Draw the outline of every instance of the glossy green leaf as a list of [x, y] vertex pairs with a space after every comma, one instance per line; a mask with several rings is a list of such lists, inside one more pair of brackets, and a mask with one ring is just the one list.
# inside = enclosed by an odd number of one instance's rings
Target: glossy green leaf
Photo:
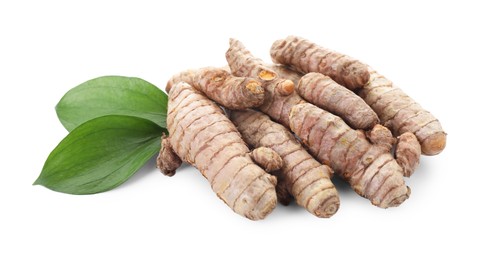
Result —
[[34, 184], [38, 184], [59, 192], [74, 194], [89, 194], [103, 192], [117, 187], [129, 178], [160, 150], [160, 138], [164, 129], [151, 121], [146, 119], [129, 116], [110, 115], [93, 119], [82, 124], [71, 132], [58, 145], [51, 153], [47, 159], [40, 175]]
[[93, 79], [81, 84], [67, 92], [56, 106], [56, 112], [61, 122], [68, 131], [72, 130], [83, 123], [94, 118], [106, 115], [123, 115], [134, 116], [147, 119], [155, 123], [164, 128], [166, 127], [167, 101], [167, 95], [153, 84], [138, 78], [118, 76], [106, 76]]

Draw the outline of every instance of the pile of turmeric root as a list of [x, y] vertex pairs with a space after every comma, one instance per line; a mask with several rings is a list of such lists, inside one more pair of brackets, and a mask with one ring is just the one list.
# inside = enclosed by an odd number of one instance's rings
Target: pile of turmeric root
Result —
[[327, 49], [300, 37], [291, 36], [273, 43], [270, 52], [274, 64], [268, 64], [253, 56], [240, 41], [231, 38], [226, 57], [229, 66], [220, 68], [210, 67], [180, 72], [169, 80], [166, 90], [169, 95], [167, 122], [169, 136], [162, 137], [162, 146], [156, 165], [164, 174], [172, 176], [183, 161], [196, 167], [210, 183], [213, 190], [233, 211], [252, 220], [263, 219], [273, 210], [278, 201], [286, 206], [293, 199], [313, 215], [326, 218], [333, 216], [340, 207], [339, 193], [332, 182], [333, 173], [342, 178], [360, 195], [370, 200], [372, 204], [382, 208], [398, 206], [411, 196], [403, 178], [411, 176], [418, 165], [420, 155], [436, 155], [445, 148], [446, 135], [437, 119], [386, 78], [365, 64], [343, 54]]

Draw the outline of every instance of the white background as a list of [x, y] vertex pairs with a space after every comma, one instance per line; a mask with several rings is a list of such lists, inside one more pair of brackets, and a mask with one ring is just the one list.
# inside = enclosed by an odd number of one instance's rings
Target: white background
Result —
[[[204, 259], [414, 259], [447, 257], [466, 259], [484, 259], [485, 211], [484, 115], [486, 99], [484, 95], [486, 70], [485, 9], [476, 2], [423, 1], [399, 3], [370, 1], [280, 1], [273, 3], [242, 1], [233, 2], [197, 1], [77, 1], [17, 1], [0, 1], [0, 111], [1, 115], [0, 232], [0, 259], [177, 259], [190, 257]], [[89, 79], [104, 75], [138, 76], [162, 88], [170, 76], [182, 69], [225, 65], [224, 55], [230, 36], [239, 39], [256, 55], [270, 62], [268, 50], [273, 41], [291, 34], [298, 35], [366, 62], [391, 79], [440, 119], [448, 135], [447, 149], [437, 157], [422, 157], [421, 166], [407, 183], [412, 189], [412, 197], [399, 207], [385, 210], [372, 206], [369, 201], [358, 196], [344, 182], [337, 182], [341, 197], [341, 208], [331, 219], [318, 219], [294, 204], [288, 207], [279, 206], [264, 221], [252, 222], [234, 213], [214, 195], [207, 182], [195, 169], [185, 166], [171, 179], [160, 174], [152, 161], [125, 184], [109, 192], [87, 196], [76, 196], [57, 193], [40, 186], [32, 186], [50, 152], [67, 133], [57, 119], [54, 107], [67, 90]]]

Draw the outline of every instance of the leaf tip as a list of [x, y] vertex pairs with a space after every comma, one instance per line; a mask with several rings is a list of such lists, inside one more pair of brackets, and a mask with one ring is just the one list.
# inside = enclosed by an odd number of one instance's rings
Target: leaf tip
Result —
[[33, 186], [38, 185], [43, 185], [41, 181], [40, 176], [32, 183]]

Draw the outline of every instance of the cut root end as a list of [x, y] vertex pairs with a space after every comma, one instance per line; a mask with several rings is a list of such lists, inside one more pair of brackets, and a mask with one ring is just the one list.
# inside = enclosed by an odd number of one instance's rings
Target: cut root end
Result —
[[251, 93], [256, 94], [260, 94], [264, 93], [264, 90], [260, 83], [257, 81], [253, 80], [247, 83], [249, 84], [246, 85], [246, 89], [248, 89]]
[[277, 73], [267, 70], [263, 69], [258, 73], [259, 78], [265, 81], [269, 81], [275, 79], [277, 77]]
[[427, 155], [436, 155], [440, 153], [445, 148], [446, 144], [446, 133], [443, 132], [439, 132], [427, 137], [426, 139], [421, 142], [421, 146], [422, 154]]
[[278, 83], [277, 90], [280, 95], [287, 96], [293, 93], [295, 88], [295, 87], [294, 83], [290, 80], [285, 80], [283, 81]]

